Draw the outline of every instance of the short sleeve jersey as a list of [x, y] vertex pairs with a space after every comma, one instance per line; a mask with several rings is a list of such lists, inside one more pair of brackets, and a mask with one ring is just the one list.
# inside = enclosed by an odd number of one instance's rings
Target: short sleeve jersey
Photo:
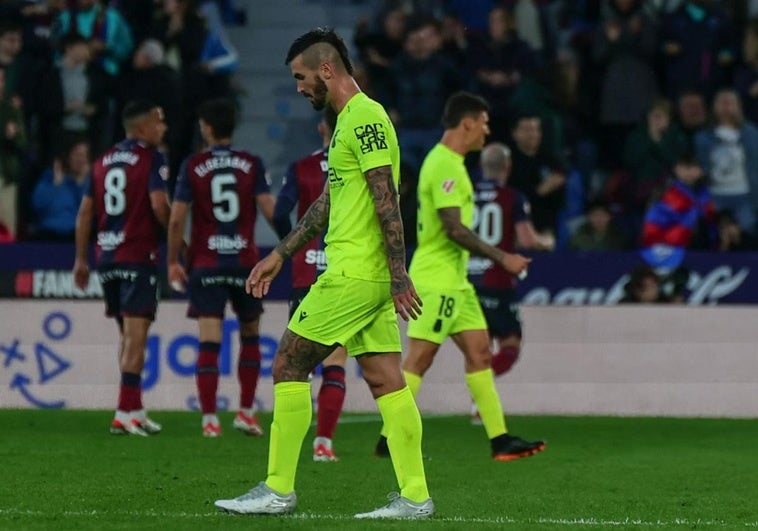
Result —
[[[510, 253], [515, 252], [516, 238], [516, 224], [525, 221], [530, 221], [529, 204], [524, 195], [514, 189], [489, 180], [485, 180], [477, 183], [475, 195], [476, 207], [474, 225], [477, 233], [483, 241], [503, 251]], [[489, 264], [484, 271], [480, 286], [491, 288], [506, 289], [515, 289], [516, 282], [515, 277], [497, 264], [488, 260]]]
[[156, 263], [161, 227], [151, 208], [150, 195], [152, 191], [166, 191], [165, 181], [169, 175], [164, 155], [154, 147], [132, 139], [127, 139], [115, 145], [94, 162], [89, 189], [84, 193], [93, 199], [95, 218], [97, 222], [97, 261], [99, 266], [117, 263], [147, 264]]
[[425, 159], [420, 170], [418, 190], [418, 222], [417, 227], [418, 245], [411, 262], [409, 272], [415, 285], [441, 289], [462, 289], [468, 285], [467, 274], [467, 266], [469, 252], [447, 237], [438, 212], [439, 208], [460, 207], [462, 225], [471, 228], [473, 224], [474, 204], [473, 186], [464, 164], [464, 157], [439, 142], [429, 153]]
[[372, 169], [384, 166], [391, 167], [395, 187], [399, 185], [399, 171], [400, 153], [395, 129], [383, 107], [363, 93], [359, 93], [351, 98], [339, 114], [328, 152], [328, 175], [330, 195], [330, 207], [329, 226], [325, 237], [328, 272], [365, 280], [390, 281], [382, 231], [364, 173]]
[[[293, 205], [297, 203], [297, 220], [301, 219], [312, 204], [323, 192], [328, 166], [326, 149], [321, 149], [295, 162], [289, 167], [285, 175], [282, 188], [279, 193], [279, 197], [286, 197]], [[304, 288], [313, 284], [326, 265], [323, 248], [323, 239], [320, 235], [314, 238], [292, 256], [292, 288]]]
[[257, 214], [255, 196], [269, 192], [264, 165], [260, 158], [242, 150], [235, 149], [228, 145], [218, 145], [189, 157], [182, 166], [178, 178], [174, 198], [191, 204], [192, 224], [189, 251], [189, 265], [193, 268], [239, 267], [246, 268], [254, 266], [258, 259], [258, 251], [254, 241], [255, 225]]

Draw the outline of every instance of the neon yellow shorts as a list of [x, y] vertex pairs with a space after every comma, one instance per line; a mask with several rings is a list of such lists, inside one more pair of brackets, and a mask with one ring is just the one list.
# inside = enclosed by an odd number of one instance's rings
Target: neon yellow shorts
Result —
[[401, 345], [399, 328], [393, 301], [390, 295], [390, 283], [370, 281], [345, 277], [338, 274], [331, 274], [327, 271], [320, 276], [300, 304], [287, 326], [294, 333], [309, 340], [326, 345], [340, 344], [344, 346], [351, 357], [366, 353], [401, 352]]
[[418, 320], [409, 320], [407, 335], [411, 338], [424, 340], [438, 344], [442, 344], [450, 335], [469, 330], [486, 330], [488, 326], [473, 286], [469, 286], [463, 289], [455, 290], [435, 290], [417, 286], [417, 291], [424, 304], [422, 314]]

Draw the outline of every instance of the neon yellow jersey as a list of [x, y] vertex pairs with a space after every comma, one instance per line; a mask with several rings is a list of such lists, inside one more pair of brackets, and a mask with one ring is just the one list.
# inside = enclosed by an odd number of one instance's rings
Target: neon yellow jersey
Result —
[[469, 285], [466, 268], [469, 256], [469, 252], [447, 237], [438, 213], [439, 209], [449, 207], [459, 207], [461, 211], [461, 221], [464, 226], [471, 228], [473, 223], [474, 207], [473, 186], [464, 164], [464, 157], [439, 142], [427, 155], [420, 170], [418, 189], [418, 223], [417, 227], [418, 245], [411, 262], [409, 273], [415, 285], [431, 287], [438, 289], [461, 289]]
[[363, 93], [358, 93], [351, 98], [339, 114], [328, 152], [328, 175], [330, 191], [330, 207], [329, 226], [325, 237], [327, 264], [327, 272], [364, 280], [389, 281], [390, 277], [384, 245], [384, 240], [372, 197], [364, 175], [368, 170], [383, 166], [391, 166], [396, 189], [399, 182], [400, 151], [395, 129], [383, 107]]

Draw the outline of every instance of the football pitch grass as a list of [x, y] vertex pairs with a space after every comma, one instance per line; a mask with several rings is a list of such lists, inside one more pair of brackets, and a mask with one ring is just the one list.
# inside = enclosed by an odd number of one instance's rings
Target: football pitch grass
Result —
[[[462, 415], [424, 418], [424, 454], [429, 486], [438, 510], [432, 521], [355, 521], [351, 515], [384, 505], [386, 494], [396, 488], [390, 461], [371, 455], [380, 425], [378, 415], [345, 415], [336, 433], [335, 448], [342, 461], [335, 463], [313, 463], [311, 456], [312, 428], [305, 441], [297, 480], [298, 508], [293, 517], [235, 516], [216, 512], [213, 500], [240, 495], [265, 477], [268, 436], [251, 439], [231, 429], [232, 413], [221, 414], [225, 434], [216, 440], [201, 437], [197, 413], [157, 412], [152, 416], [165, 427], [162, 434], [147, 438], [108, 435], [111, 412], [98, 411], [0, 410], [0, 529], [108, 530], [113, 529], [158, 529], [163, 530], [314, 529], [327, 531], [349, 529], [517, 529], [758, 529], [758, 421], [747, 420], [577, 417], [511, 417], [508, 424], [512, 432], [526, 438], [545, 438], [547, 451], [530, 458], [504, 463], [490, 461], [484, 430]], [[270, 415], [261, 417], [268, 434]]]

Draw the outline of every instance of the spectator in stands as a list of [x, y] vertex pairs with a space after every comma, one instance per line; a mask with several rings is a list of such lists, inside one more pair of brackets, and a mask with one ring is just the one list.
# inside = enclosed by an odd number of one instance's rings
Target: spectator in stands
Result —
[[[165, 55], [163, 45], [157, 39], [147, 39], [140, 44], [135, 53], [132, 62], [132, 72], [130, 76], [130, 82], [120, 85], [119, 107], [123, 108], [128, 101], [143, 99], [150, 99], [163, 109], [166, 122], [169, 126], [165, 139], [167, 145], [172, 179], [177, 175], [180, 164], [186, 154], [182, 152], [181, 135], [186, 118], [182, 113], [183, 103], [183, 87], [178, 73], [164, 62]], [[173, 180], [168, 183], [169, 192], [173, 190]]]
[[462, 74], [440, 54], [441, 40], [437, 23], [432, 19], [425, 19], [416, 23], [409, 30], [404, 45], [404, 50], [392, 63], [382, 100], [398, 130], [398, 137], [404, 161], [416, 172], [420, 169], [421, 163], [428, 152], [437, 142], [442, 131], [440, 121], [447, 96], [464, 87], [465, 80]]
[[389, 67], [398, 55], [402, 52], [406, 34], [407, 15], [401, 6], [392, 6], [380, 14], [377, 26], [368, 20], [362, 20], [356, 28], [354, 40], [361, 62], [364, 66], [368, 75], [375, 87], [379, 86], [387, 79]]
[[48, 241], [74, 241], [74, 234], [78, 209], [85, 191], [91, 167], [90, 163], [89, 144], [84, 138], [70, 140], [61, 151], [60, 156], [55, 158], [52, 168], [46, 170], [37, 183], [32, 196], [32, 203], [36, 227], [35, 238]]
[[[180, 73], [185, 87], [189, 89], [198, 69], [207, 31], [205, 23], [197, 12], [195, 0], [163, 0], [163, 13], [156, 22], [151, 33], [153, 37], [163, 44], [166, 55], [166, 63]], [[194, 98], [192, 104], [197, 103]]]
[[27, 140], [22, 111], [11, 98], [7, 97], [5, 91], [5, 80], [6, 68], [0, 64], [0, 225], [3, 225], [11, 237], [15, 237], [17, 229], [18, 197], [17, 187], [21, 176], [21, 167]]
[[666, 303], [670, 302], [661, 289], [661, 284], [660, 279], [653, 268], [647, 265], [639, 265], [633, 269], [627, 282], [624, 287], [624, 297], [619, 301], [622, 303]]
[[[33, 167], [38, 163], [50, 161], [53, 156], [44, 144], [47, 135], [43, 134], [44, 122], [39, 111], [41, 81], [49, 69], [53, 59], [52, 30], [60, 11], [58, 4], [63, 2], [50, 0], [33, 2], [29, 1], [5, 2], [15, 4], [19, 10], [18, 27], [21, 33], [21, 37], [13, 36], [10, 40], [14, 60], [8, 62], [9, 66], [8, 85], [6, 89], [23, 108], [26, 130], [28, 134], [27, 159], [29, 163], [25, 170], [25, 175], [36, 177], [37, 169]], [[22, 186], [19, 190], [19, 196], [25, 198], [31, 194], [34, 179], [21, 179]], [[24, 202], [21, 202], [20, 225], [28, 218]], [[8, 41], [0, 37], [0, 48], [4, 48]], [[9, 19], [0, 16], [0, 21], [9, 22]]]
[[728, 81], [728, 71], [733, 65], [736, 55], [732, 28], [727, 18], [717, 5], [709, 0], [688, 0], [681, 3], [678, 9], [664, 17], [659, 42], [662, 55], [663, 79], [666, 95], [675, 100], [685, 88], [695, 87], [709, 97], [721, 86]]
[[149, 36], [154, 15], [156, 0], [110, 0], [110, 5], [117, 6], [119, 11], [131, 29], [132, 38], [134, 43], [140, 43]]
[[[193, 141], [199, 134], [195, 128], [197, 107], [208, 98], [205, 73], [201, 64], [206, 41], [209, 35], [205, 22], [198, 13], [195, 0], [162, 0], [163, 12], [154, 25], [151, 35], [163, 44], [165, 52], [165, 63], [179, 73], [183, 92], [181, 113], [183, 117], [181, 123], [171, 126], [177, 128], [179, 158], [172, 157], [172, 174], [176, 173], [176, 161], [181, 160], [194, 150]], [[217, 94], [222, 97], [228, 94]]]
[[758, 239], [752, 235], [743, 231], [730, 210], [720, 210], [716, 215], [716, 224], [718, 228], [719, 239], [718, 250], [724, 252], [736, 252], [753, 251], [758, 250]]
[[600, 184], [594, 182], [598, 153], [596, 137], [597, 121], [596, 104], [586, 71], [581, 69], [577, 55], [567, 49], [560, 52], [546, 73], [546, 84], [549, 88], [551, 100], [560, 117], [561, 135], [565, 142], [565, 149], [570, 155], [572, 164], [582, 175], [589, 195], [595, 195]]
[[666, 190], [658, 201], [651, 205], [645, 216], [641, 241], [643, 258], [651, 265], [671, 269], [680, 266], [686, 248], [693, 248], [693, 242], [703, 232], [712, 249], [716, 243], [715, 208], [701, 167], [697, 160], [689, 154], [680, 155], [674, 166], [675, 180]]
[[640, 125], [630, 134], [625, 143], [623, 157], [624, 167], [630, 174], [630, 188], [627, 194], [628, 202], [626, 206], [631, 209], [643, 210], [648, 207], [652, 198], [663, 189], [675, 163], [688, 149], [686, 137], [677, 127], [671, 124], [671, 103], [665, 99], [655, 99], [647, 112], [646, 122]]
[[0, 20], [0, 66], [5, 67], [5, 95], [15, 106], [23, 111], [24, 119], [24, 126], [26, 131], [30, 131], [32, 114], [35, 108], [36, 99], [36, 92], [39, 82], [39, 69], [38, 65], [30, 54], [26, 52], [22, 36], [22, 25], [11, 20]]
[[627, 240], [625, 235], [615, 223], [608, 204], [599, 200], [590, 203], [586, 209], [585, 219], [577, 228], [570, 238], [569, 249], [579, 251], [618, 251], [627, 248]]
[[512, 120], [509, 111], [512, 97], [523, 77], [533, 75], [537, 67], [537, 58], [530, 46], [518, 37], [512, 13], [504, 6], [496, 5], [489, 14], [487, 36], [482, 40], [474, 43], [469, 47], [468, 66], [473, 71], [478, 91], [490, 103], [490, 138], [495, 141], [508, 141], [508, 131], [507, 126]]
[[448, 11], [456, 15], [456, 16], [472, 34], [479, 36], [485, 35], [488, 29], [488, 17], [493, 7], [497, 3], [492, 0], [449, 0], [446, 7]]
[[622, 151], [628, 134], [643, 120], [645, 113], [658, 92], [657, 82], [652, 67], [656, 46], [656, 33], [654, 24], [645, 14], [641, 0], [613, 0], [605, 5], [597, 32], [593, 57], [602, 70], [600, 120], [602, 127], [601, 163], [608, 171], [622, 167]]
[[4, 20], [0, 22], [0, 66], [3, 66], [5, 70], [5, 90], [6, 97], [10, 98], [16, 107], [22, 107], [22, 101], [20, 93], [20, 82], [22, 75], [22, 66], [19, 56], [22, 49], [22, 34], [21, 25]]
[[103, 4], [101, 0], [76, 0], [73, 4], [63, 11], [59, 17], [55, 40], [59, 42], [69, 33], [76, 33], [87, 39], [93, 59], [108, 75], [117, 76], [121, 69], [122, 64], [128, 59], [134, 48], [134, 44], [131, 30], [124, 18], [116, 8]]
[[706, 101], [702, 92], [694, 89], [685, 89], [679, 96], [677, 101], [676, 118], [679, 127], [687, 137], [688, 145], [691, 149], [694, 147], [694, 136], [700, 131], [704, 129], [708, 126], [709, 115]]
[[40, 1], [36, 2], [26, 2], [21, 8], [21, 18], [23, 29], [23, 49], [33, 57], [35, 62], [45, 65], [50, 62], [53, 55], [52, 33], [62, 6], [60, 1]]
[[441, 52], [458, 68], [463, 69], [468, 69], [467, 60], [470, 43], [467, 34], [466, 28], [461, 21], [455, 14], [449, 12], [444, 14], [440, 24], [440, 30], [442, 42]]
[[745, 33], [743, 43], [743, 60], [738, 66], [735, 77], [734, 86], [741, 98], [744, 108], [744, 113], [746, 118], [754, 123], [758, 122], [758, 19], [753, 19], [748, 24]]
[[56, 152], [62, 147], [55, 144], [63, 138], [83, 136], [87, 138], [95, 155], [99, 155], [108, 144], [109, 139], [103, 133], [108, 115], [109, 83], [107, 74], [92, 60], [91, 46], [85, 38], [75, 33], [70, 33], [61, 40], [62, 56], [58, 63], [48, 72], [40, 88], [40, 110], [43, 121], [41, 125], [46, 137], [44, 144], [49, 152]]
[[200, 56], [200, 65], [199, 80], [202, 84], [200, 101], [203, 102], [218, 96], [231, 98], [234, 94], [232, 87], [232, 76], [239, 66], [239, 54], [230, 40], [225, 28], [221, 22], [220, 16], [214, 4], [205, 2], [199, 12], [205, 21], [208, 27]]
[[511, 0], [514, 24], [519, 38], [528, 44], [535, 55], [539, 64], [543, 66], [549, 64], [553, 56], [554, 39], [549, 30], [549, 25], [545, 10], [549, 2], [537, 0]]
[[698, 159], [709, 178], [709, 186], [717, 209], [730, 209], [744, 231], [755, 234], [756, 228], [756, 210], [758, 206], [758, 127], [744, 119], [738, 95], [733, 89], [722, 89], [716, 94], [713, 104], [714, 125], [693, 137]]
[[548, 231], [554, 235], [558, 232], [557, 222], [559, 212], [564, 205], [567, 168], [564, 162], [558, 154], [545, 149], [542, 143], [542, 128], [540, 118], [533, 114], [523, 114], [516, 119], [512, 132], [515, 143], [512, 155], [512, 171], [509, 182], [512, 187], [522, 192], [530, 202], [532, 209], [532, 220], [538, 232]]

